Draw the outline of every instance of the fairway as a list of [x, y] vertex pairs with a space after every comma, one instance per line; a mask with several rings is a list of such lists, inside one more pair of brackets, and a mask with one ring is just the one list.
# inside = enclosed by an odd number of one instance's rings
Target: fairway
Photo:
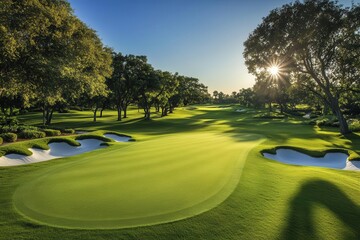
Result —
[[99, 150], [94, 153], [73, 157], [67, 163], [44, 169], [33, 174], [31, 181], [25, 181], [16, 191], [14, 197], [15, 208], [26, 217], [34, 221], [48, 225], [71, 228], [121, 228], [169, 222], [190, 217], [211, 209], [225, 200], [233, 191], [238, 183], [249, 151], [261, 142], [262, 137], [254, 134], [241, 134], [235, 135], [210, 133], [172, 134], [147, 141], [130, 143], [120, 149], [117, 144], [105, 149]]

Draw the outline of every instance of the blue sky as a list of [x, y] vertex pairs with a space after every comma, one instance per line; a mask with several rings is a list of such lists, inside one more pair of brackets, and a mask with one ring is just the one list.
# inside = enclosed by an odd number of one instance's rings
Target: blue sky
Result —
[[[90, 27], [96, 30], [105, 45], [112, 47], [115, 51], [127, 54], [146, 55], [153, 66], [158, 69], [174, 72], [179, 72], [179, 74], [199, 78], [201, 82], [208, 86], [210, 93], [214, 90], [222, 91], [226, 93], [237, 91], [241, 88], [251, 87], [254, 83], [254, 77], [248, 73], [242, 56], [243, 48], [243, 43], [251, 32], [271, 10], [293, 1], [285, 0], [69, 0], [76, 15]], [[341, 0], [340, 3], [346, 6], [351, 6], [351, 0]], [[360, 0], [353, 1], [358, 4]]]

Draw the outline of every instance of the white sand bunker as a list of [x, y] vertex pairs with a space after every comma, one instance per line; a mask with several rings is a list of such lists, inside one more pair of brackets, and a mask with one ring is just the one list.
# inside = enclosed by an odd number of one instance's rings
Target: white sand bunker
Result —
[[103, 141], [95, 139], [86, 139], [77, 141], [82, 145], [80, 146], [72, 146], [65, 142], [56, 142], [48, 144], [50, 149], [49, 150], [45, 150], [34, 148], [28, 148], [33, 154], [29, 156], [18, 154], [8, 154], [4, 156], [0, 157], [0, 166], [12, 166], [33, 163], [45, 161], [53, 159], [58, 158], [66, 157], [75, 155], [101, 148], [106, 147], [100, 145]]
[[128, 136], [123, 136], [115, 134], [107, 133], [108, 134], [104, 134], [104, 137], [110, 138], [116, 141], [117, 142], [127, 142], [132, 138]]
[[244, 113], [248, 111], [245, 109], [236, 109], [235, 112]]
[[360, 170], [360, 161], [347, 161], [348, 156], [347, 154], [338, 152], [336, 153], [326, 153], [324, 157], [316, 158], [317, 157], [312, 157], [306, 154], [290, 149], [281, 148], [276, 150], [276, 154], [264, 153], [263, 152], [263, 156], [270, 159], [279, 161], [284, 163], [297, 165], [310, 166], [314, 166], [331, 168], [347, 170]]
[[308, 113], [304, 115], [303, 118], [308, 119], [312, 118], [311, 117], [311, 113]]
[[89, 133], [89, 131], [77, 130], [76, 129], [75, 134], [84, 134]]

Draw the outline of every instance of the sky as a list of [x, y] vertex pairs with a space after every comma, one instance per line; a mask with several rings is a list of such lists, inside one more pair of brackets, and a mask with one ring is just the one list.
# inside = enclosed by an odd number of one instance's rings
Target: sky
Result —
[[[196, 77], [209, 88], [210, 93], [216, 90], [228, 93], [253, 86], [255, 78], [249, 74], [245, 65], [243, 55], [243, 43], [249, 35], [261, 22], [263, 17], [267, 16], [271, 10], [291, 2], [290, 0], [68, 0], [76, 15], [91, 28], [97, 31], [104, 44], [110, 47], [115, 51], [125, 54], [146, 55], [150, 64], [155, 68], [191, 77]], [[351, 6], [352, 2], [360, 4], [360, 0], [342, 0], [338, 2], [346, 6]]]

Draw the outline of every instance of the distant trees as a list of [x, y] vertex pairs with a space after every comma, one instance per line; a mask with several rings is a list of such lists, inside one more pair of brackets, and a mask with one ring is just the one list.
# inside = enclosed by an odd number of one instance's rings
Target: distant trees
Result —
[[147, 61], [146, 56], [122, 55], [104, 46], [94, 30], [90, 29], [74, 15], [69, 3], [65, 0], [8, 0], [0, 3], [0, 107], [3, 114], [12, 114], [14, 108], [39, 107], [43, 113], [43, 125], [50, 125], [54, 109], [59, 109], [71, 105], [76, 105], [93, 110], [93, 120], [96, 121], [97, 113], [100, 109], [101, 115], [105, 107], [116, 107], [118, 114], [118, 121], [127, 117], [127, 108], [132, 103], [138, 103], [144, 110], [145, 118], [150, 119], [152, 107], [156, 106], [158, 111], [162, 110], [162, 117], [166, 115], [179, 105], [200, 102], [207, 94], [207, 87], [199, 83], [198, 79], [185, 77], [155, 69]]
[[128, 55], [124, 56], [120, 53], [113, 53], [113, 65], [114, 70], [112, 76], [107, 79], [107, 84], [110, 91], [110, 99], [115, 105], [118, 111], [118, 120], [121, 121], [121, 112], [124, 111], [124, 117], [126, 117], [126, 110], [129, 104], [136, 103], [144, 110], [144, 119], [151, 119], [151, 108], [155, 108], [156, 112], [161, 112], [161, 116], [165, 116], [173, 112], [174, 108], [178, 106], [201, 102], [208, 97], [207, 87], [200, 83], [198, 79], [178, 75], [178, 73], [173, 74], [167, 71], [155, 70], [147, 61], [146, 56], [140, 56]]
[[[263, 81], [270, 94], [264, 97], [271, 101], [275, 98], [284, 97], [278, 95], [291, 86], [280, 86], [281, 81], [285, 80], [292, 84], [297, 84], [316, 96], [329, 108], [339, 121], [341, 134], [345, 134], [349, 132], [348, 126], [341, 109], [341, 98], [350, 92], [359, 96], [360, 63], [360, 31], [360, 5], [355, 5], [349, 9], [343, 8], [334, 1], [326, 0], [315, 0], [302, 3], [298, 1], [273, 10], [253, 32], [244, 44], [245, 48], [244, 55], [249, 71], [257, 76], [257, 84]], [[281, 73], [277, 78], [278, 82], [270, 81], [266, 82], [269, 77], [268, 68], [273, 65], [277, 66]]]

